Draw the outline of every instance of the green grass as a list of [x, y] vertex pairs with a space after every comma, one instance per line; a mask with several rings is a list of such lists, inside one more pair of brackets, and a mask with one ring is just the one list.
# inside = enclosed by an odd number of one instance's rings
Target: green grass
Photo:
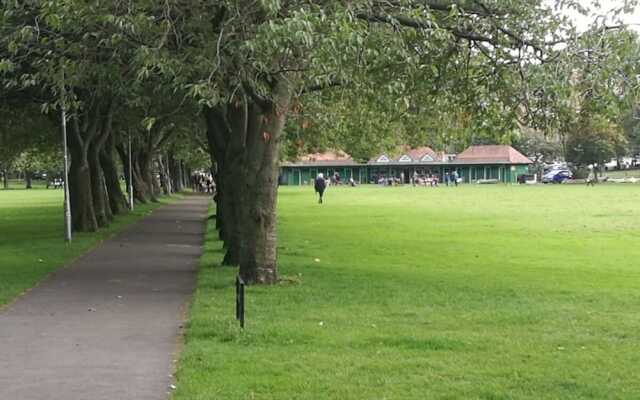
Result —
[[[25, 181], [21, 179], [9, 179], [8, 182], [8, 190], [24, 190], [26, 185]], [[32, 189], [46, 189], [46, 180], [36, 179], [32, 179]], [[2, 180], [0, 178], [0, 190], [6, 191], [7, 189], [4, 189]]]
[[54, 270], [68, 263], [93, 247], [102, 240], [109, 237], [149, 213], [158, 206], [170, 200], [164, 199], [159, 203], [138, 206], [133, 213], [118, 217], [109, 227], [96, 233], [75, 233], [71, 244], [65, 244], [63, 226], [63, 190], [33, 189], [29, 190], [0, 190], [0, 307], [36, 284]]
[[406, 187], [390, 188], [369, 187], [328, 189], [324, 206], [317, 205], [311, 188], [281, 188], [279, 203], [280, 271], [286, 282], [273, 287], [250, 287], [247, 291], [247, 327], [242, 333], [234, 320], [234, 269], [218, 267], [222, 252], [211, 226], [184, 349], [177, 376], [176, 400], [225, 399], [640, 399], [640, 203], [640, 186], [609, 185], [596, 187], [555, 185], [516, 187], [496, 185], [430, 189]]

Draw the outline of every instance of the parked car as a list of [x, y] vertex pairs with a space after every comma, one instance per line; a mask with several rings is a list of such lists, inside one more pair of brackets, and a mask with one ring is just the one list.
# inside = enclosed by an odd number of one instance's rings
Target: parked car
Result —
[[554, 161], [556, 162], [551, 163], [547, 163], [543, 164], [543, 170], [545, 174], [549, 172], [560, 170], [566, 170], [570, 169], [566, 162]]
[[542, 181], [544, 183], [562, 183], [569, 179], [573, 178], [573, 175], [570, 170], [563, 169], [561, 170], [553, 170], [548, 172], [543, 176]]
[[604, 164], [606, 171], [615, 170], [623, 170], [632, 168], [635, 164], [633, 157], [622, 157], [619, 159], [613, 158], [608, 162]]

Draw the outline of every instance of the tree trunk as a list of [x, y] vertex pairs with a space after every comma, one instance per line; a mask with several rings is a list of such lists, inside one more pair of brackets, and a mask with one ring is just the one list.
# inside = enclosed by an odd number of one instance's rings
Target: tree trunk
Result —
[[173, 191], [171, 181], [168, 171], [167, 161], [163, 157], [160, 153], [157, 159], [158, 169], [160, 173], [160, 186], [163, 194], [169, 196]]
[[100, 162], [99, 154], [101, 150], [101, 146], [98, 140], [91, 144], [90, 146], [88, 159], [91, 176], [91, 189], [95, 215], [98, 226], [103, 227], [108, 226], [112, 216], [108, 202], [108, 198], [105, 187], [104, 178]]
[[[228, 247], [226, 241], [228, 236], [225, 230], [227, 225], [225, 218], [232, 218], [232, 214], [225, 211], [226, 193], [225, 179], [223, 179], [226, 148], [230, 133], [228, 128], [224, 123], [224, 116], [219, 107], [213, 109], [208, 107], [204, 109], [204, 115], [207, 129], [206, 130], [207, 136], [208, 150], [212, 167], [216, 167], [213, 176], [217, 185], [217, 191], [214, 197], [216, 204], [216, 228], [219, 234], [219, 239], [225, 242], [225, 247]], [[229, 219], [228, 225], [234, 223]], [[197, 191], [197, 187], [193, 188]]]
[[152, 196], [151, 201], [158, 202], [158, 198], [162, 193], [162, 189], [159, 180], [153, 170], [153, 160], [143, 174], [143, 176], [146, 181], [151, 189]]
[[153, 190], [151, 186], [147, 181], [145, 177], [145, 174], [137, 159], [133, 164], [133, 171], [134, 193], [134, 198], [139, 201], [145, 203], [151, 201], [156, 202], [157, 200], [153, 194]]
[[73, 140], [69, 140], [69, 147], [72, 159], [69, 171], [69, 180], [70, 204], [72, 215], [72, 227], [74, 231], [89, 232], [95, 232], [98, 228], [98, 224], [95, 215], [93, 204], [91, 178], [90, 168], [87, 156], [88, 148]]
[[223, 106], [206, 110], [207, 134], [209, 152], [212, 165], [212, 172], [217, 186], [214, 198], [216, 202], [216, 226], [219, 231], [219, 238], [224, 241], [225, 255], [222, 262], [223, 265], [239, 265], [241, 243], [239, 222], [239, 195], [241, 176], [241, 169], [246, 139], [246, 122], [247, 114], [246, 103], [239, 107]]
[[272, 284], [278, 281], [277, 264], [277, 249], [276, 216], [279, 146], [291, 98], [289, 83], [285, 78], [276, 83], [273, 93], [273, 103], [265, 109], [253, 104], [250, 107], [249, 117], [247, 125], [247, 142], [243, 166], [239, 208], [241, 217], [240, 230], [241, 241], [240, 262], [240, 274], [246, 283]]
[[171, 182], [174, 192], [180, 192], [184, 189], [183, 184], [183, 176], [181, 166], [181, 161], [175, 159], [174, 155], [170, 152], [167, 159], [169, 175], [170, 175]]
[[[133, 194], [135, 201], [142, 203], [148, 203], [152, 198], [151, 190], [144, 178], [140, 164], [142, 157], [138, 151], [132, 151], [132, 169], [131, 174], [133, 181]], [[123, 145], [121, 144], [116, 147], [122, 163], [125, 169], [125, 176], [128, 183], [129, 175], [129, 160], [128, 162], [129, 154], [129, 150]]]
[[184, 162], [184, 161], [181, 160], [179, 161], [181, 181], [181, 185], [183, 189], [188, 189], [189, 181], [189, 176], [188, 170]]
[[184, 161], [180, 160], [178, 161], [179, 165], [180, 178], [182, 190], [188, 190], [189, 188], [189, 182], [190, 182], [187, 171]]
[[146, 194], [150, 202], [158, 202], [158, 197], [160, 194], [160, 186], [153, 173], [153, 154], [139, 151], [137, 155], [135, 164], [134, 165], [134, 185], [139, 187], [146, 192]]
[[29, 170], [25, 170], [24, 174], [25, 178], [25, 184], [26, 182], [25, 188], [28, 189], [32, 189], [32, 172]]
[[232, 168], [226, 168], [222, 175], [218, 174], [219, 178], [224, 182], [223, 186], [225, 190], [222, 200], [223, 205], [221, 212], [224, 223], [223, 227], [226, 252], [221, 265], [239, 265], [240, 261], [240, 248], [241, 244], [240, 231], [238, 221], [240, 210], [238, 209], [239, 205], [239, 169], [235, 174], [231, 165], [227, 165]]
[[4, 190], [9, 189], [8, 172], [6, 169], [3, 172], [3, 188], [6, 189]]
[[100, 163], [103, 171], [109, 206], [112, 213], [114, 215], [122, 214], [128, 211], [127, 199], [122, 191], [117, 167], [113, 159], [115, 147], [115, 138], [111, 134], [100, 154]]
[[[86, 102], [91, 106], [85, 110], [76, 110], [71, 120], [71, 127], [68, 144], [71, 155], [71, 162], [69, 174], [69, 182], [70, 202], [72, 217], [72, 228], [77, 231], [96, 231], [98, 227], [106, 225], [111, 217], [111, 212], [107, 205], [105, 185], [99, 161], [99, 153], [110, 133], [114, 104], [111, 99], [98, 93], [91, 93], [92, 100]], [[96, 218], [96, 208], [99, 214]]]
[[94, 204], [94, 210], [97, 222], [99, 227], [107, 226], [113, 218], [113, 214], [110, 207], [104, 175], [101, 164], [100, 155], [103, 151], [105, 144], [111, 135], [112, 119], [113, 112], [112, 103], [108, 101], [106, 109], [104, 114], [100, 115], [99, 126], [96, 136], [91, 141], [89, 148], [89, 156], [88, 160], [91, 173], [91, 187]]
[[239, 265], [243, 237], [241, 230], [242, 207], [243, 207], [241, 190], [244, 181], [243, 172], [243, 163], [246, 150], [249, 110], [246, 101], [239, 104], [228, 104], [227, 109], [228, 128], [231, 133], [227, 141], [226, 150], [224, 157], [224, 168], [218, 172], [219, 179], [223, 181], [225, 190], [224, 217], [226, 224], [225, 231], [227, 246], [227, 251], [223, 260], [223, 265]]
[[[217, 191], [214, 196], [214, 200], [216, 204], [216, 228], [218, 231], [218, 235], [220, 240], [225, 241], [224, 219], [225, 217], [225, 191], [224, 182], [220, 178], [220, 171], [215, 177], [219, 179], [217, 182]], [[226, 249], [226, 244], [224, 246]]]

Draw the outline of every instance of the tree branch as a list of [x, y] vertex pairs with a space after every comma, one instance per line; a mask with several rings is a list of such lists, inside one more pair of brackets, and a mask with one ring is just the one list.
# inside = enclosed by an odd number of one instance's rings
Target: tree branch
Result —
[[266, 110], [270, 109], [274, 104], [269, 100], [259, 94], [255, 90], [251, 85], [246, 82], [243, 82], [243, 87], [244, 89], [255, 104], [257, 104], [262, 110]]
[[304, 95], [304, 94], [313, 92], [320, 91], [330, 88], [347, 86], [348, 82], [341, 79], [331, 79], [333, 80], [323, 82], [316, 84], [307, 86], [300, 91], [300, 95]]

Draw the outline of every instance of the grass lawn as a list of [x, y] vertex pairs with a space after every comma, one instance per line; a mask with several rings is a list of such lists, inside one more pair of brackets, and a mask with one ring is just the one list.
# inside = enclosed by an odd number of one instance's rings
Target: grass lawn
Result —
[[281, 188], [279, 203], [280, 268], [288, 282], [272, 287], [250, 287], [247, 291], [247, 327], [242, 333], [234, 319], [234, 270], [217, 266], [223, 253], [211, 227], [179, 370], [174, 400], [227, 399], [639, 399], [640, 391], [640, 186], [545, 185], [516, 187], [496, 185], [430, 189], [406, 187], [329, 188], [324, 206], [317, 205], [311, 188]]
[[85, 233], [75, 234], [72, 243], [68, 245], [64, 243], [63, 218], [63, 191], [51, 189], [18, 189], [14, 186], [11, 190], [0, 190], [0, 308], [27, 289], [32, 287], [51, 272], [68, 263], [88, 250], [104, 239], [123, 229], [133, 222], [148, 214], [156, 207], [168, 201], [164, 200], [157, 204], [153, 204], [138, 206], [133, 213], [119, 217], [107, 228], [97, 233]]

